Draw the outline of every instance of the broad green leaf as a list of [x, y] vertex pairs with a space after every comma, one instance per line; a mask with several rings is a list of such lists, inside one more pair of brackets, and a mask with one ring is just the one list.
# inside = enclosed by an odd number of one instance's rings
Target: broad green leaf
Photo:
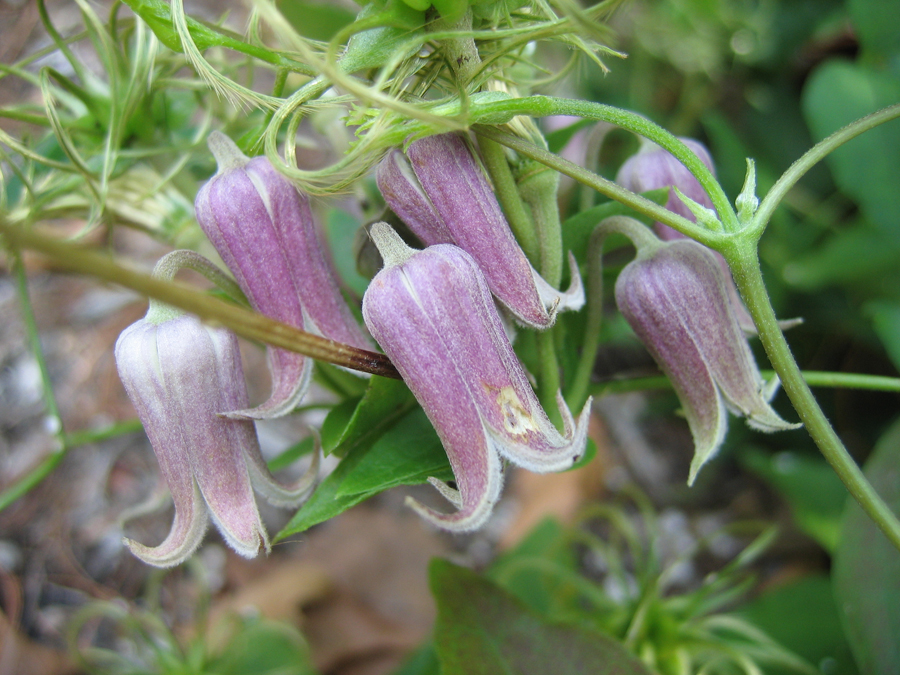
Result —
[[[738, 614], [762, 630], [778, 643], [830, 675], [856, 675], [857, 671], [840, 623], [837, 607], [833, 598], [831, 581], [824, 575], [812, 575], [786, 585], [779, 586], [763, 594], [738, 610]], [[787, 675], [795, 672], [768, 666], [766, 670], [767, 675]]]
[[279, 0], [276, 4], [282, 14], [301, 35], [313, 40], [328, 41], [341, 29], [353, 22], [355, 18], [355, 13], [349, 11], [339, 3], [324, 2], [317, 0]]
[[442, 668], [442, 675], [492, 675], [505, 674], [528, 675], [650, 675], [650, 671], [620, 643], [605, 635], [576, 626], [568, 626], [550, 623], [533, 613], [518, 600], [487, 579], [469, 570], [436, 558], [430, 566], [430, 586], [439, 608], [435, 631], [435, 643]]
[[[826, 160], [840, 189], [857, 202], [868, 220], [874, 224], [891, 232], [895, 238], [900, 238], [900, 216], [897, 209], [896, 186], [900, 184], [900, 153], [888, 150], [900, 147], [900, 123], [893, 121], [873, 129], [852, 140], [829, 155]], [[819, 67], [808, 80], [803, 92], [802, 104], [805, 118], [815, 139], [820, 140], [849, 123], [900, 100], [900, 79], [883, 72], [849, 61], [831, 60]]]
[[340, 435], [333, 434], [334, 440], [330, 438], [331, 452], [340, 456], [344, 456], [358, 447], [371, 445], [378, 437], [416, 406], [415, 400], [404, 383], [398, 380], [376, 376], [372, 376], [367, 390]]
[[571, 545], [571, 539], [558, 521], [548, 518], [539, 523], [516, 548], [501, 555], [492, 564], [488, 573], [490, 578], [534, 611], [543, 616], [552, 615], [553, 608], [564, 598], [569, 575], [578, 574], [574, 549]]
[[900, 30], [898, 30], [898, 17], [900, 17], [900, 0], [849, 0], [848, 6], [855, 31], [862, 45], [865, 55], [887, 60], [900, 54]]
[[815, 290], [831, 285], [868, 284], [876, 279], [879, 284], [886, 274], [897, 271], [897, 261], [900, 256], [900, 237], [895, 233], [867, 222], [857, 220], [827, 239], [822, 245], [807, 254], [793, 259], [784, 266], [783, 275], [788, 283], [805, 290]]
[[386, 429], [382, 428], [378, 436], [366, 435], [357, 438], [337, 468], [322, 481], [308, 501], [304, 504], [278, 536], [280, 538], [305, 530], [314, 525], [325, 521], [378, 493], [397, 486], [421, 484], [433, 476], [445, 481], [453, 478], [448, 461], [438, 438], [421, 408], [415, 408]]
[[831, 553], [838, 544], [841, 519], [847, 494], [843, 484], [833, 470], [823, 459], [787, 451], [773, 455], [759, 451], [750, 450], [742, 453], [741, 460], [745, 466], [765, 480], [781, 494], [789, 504], [797, 526]]
[[289, 624], [257, 618], [239, 618], [240, 624], [236, 632], [230, 638], [225, 649], [203, 672], [214, 673], [218, 675], [315, 675], [316, 671], [312, 664], [308, 647], [302, 636]]
[[328, 413], [321, 427], [320, 434], [324, 453], [329, 454], [338, 446], [363, 397], [353, 397], [341, 402], [333, 407]]
[[278, 541], [290, 535], [302, 532], [317, 524], [324, 522], [374, 495], [375, 492], [338, 497], [337, 492], [342, 482], [353, 470], [369, 450], [369, 446], [360, 446], [343, 458], [337, 468], [321, 482], [311, 496], [301, 507], [274, 539]]
[[401, 485], [413, 485], [425, 483], [430, 476], [446, 481], [454, 479], [445, 451], [433, 427], [422, 409], [418, 408], [410, 412], [375, 442], [371, 449], [359, 462], [341, 484], [337, 492], [338, 498], [381, 491]]
[[[900, 553], [855, 501], [848, 500], [841, 531], [841, 539], [834, 556], [832, 571], [836, 598], [841, 612], [846, 634], [860, 670], [864, 675], [895, 673], [900, 669]], [[864, 468], [865, 474], [875, 489], [894, 513], [900, 515], [900, 421], [897, 421], [880, 439]]]
[[360, 225], [359, 221], [348, 212], [332, 208], [327, 217], [327, 229], [329, 245], [336, 268], [341, 279], [350, 289], [360, 297], [365, 293], [369, 280], [362, 276], [356, 269], [355, 256], [349, 254], [354, 248], [355, 237]]

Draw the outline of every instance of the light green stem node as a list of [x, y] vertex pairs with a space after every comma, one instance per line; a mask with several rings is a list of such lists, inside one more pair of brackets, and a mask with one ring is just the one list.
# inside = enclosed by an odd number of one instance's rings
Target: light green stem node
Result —
[[400, 236], [386, 222], [377, 222], [371, 226], [369, 233], [383, 259], [385, 268], [401, 265], [414, 255], [417, 251], [406, 244]]
[[[157, 263], [152, 273], [152, 277], [165, 281], [172, 281], [180, 270], [189, 269], [199, 273], [230, 296], [236, 299], [243, 299], [243, 294], [237, 284], [210, 261], [200, 254], [190, 250], [175, 250], [162, 257]], [[145, 319], [151, 324], [159, 324], [176, 318], [185, 312], [175, 307], [157, 300], [151, 299]]]
[[249, 162], [249, 159], [228, 136], [219, 131], [212, 131], [207, 140], [207, 144], [211, 152], [217, 161], [218, 169], [218, 174], [241, 168]]

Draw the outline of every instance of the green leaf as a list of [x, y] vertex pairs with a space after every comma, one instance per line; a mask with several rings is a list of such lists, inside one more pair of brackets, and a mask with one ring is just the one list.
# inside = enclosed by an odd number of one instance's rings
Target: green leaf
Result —
[[381, 428], [378, 436], [368, 434], [356, 438], [347, 454], [335, 470], [319, 485], [314, 493], [279, 534], [278, 539], [302, 531], [316, 524], [324, 522], [376, 494], [396, 486], [421, 484], [433, 476], [445, 481], [453, 478], [446, 455], [438, 438], [421, 408], [415, 408], [386, 429]]
[[[211, 47], [219, 46], [243, 53], [269, 63], [311, 76], [316, 74], [313, 69], [305, 64], [286, 57], [277, 52], [255, 45], [249, 44], [218, 28], [209, 26], [188, 16], [186, 17], [188, 29], [195, 44], [201, 52]], [[173, 24], [170, 5], [163, 0], [123, 0], [127, 5], [148, 25], [160, 41], [169, 49], [179, 53], [183, 52], [180, 38]]]
[[202, 671], [219, 675], [315, 675], [316, 671], [311, 662], [308, 647], [300, 634], [288, 624], [258, 618], [240, 619], [239, 629], [230, 638], [224, 651]]
[[[879, 126], [852, 140], [829, 155], [826, 160], [840, 189], [857, 202], [868, 220], [899, 238], [897, 219], [896, 186], [900, 184], [900, 153], [886, 150], [900, 147], [900, 124], [893, 122]], [[855, 63], [833, 59], [819, 67], [808, 80], [803, 92], [802, 104], [805, 117], [815, 140], [819, 140], [855, 120], [900, 100], [900, 80], [886, 73]]]
[[[900, 553], [855, 501], [848, 500], [841, 531], [841, 538], [833, 559], [833, 582], [847, 637], [861, 672], [870, 675], [897, 672], [900, 662]], [[894, 512], [900, 516], [900, 420], [883, 435], [865, 465], [864, 472], [874, 488]]]
[[324, 522], [374, 495], [375, 492], [338, 497], [337, 492], [345, 478], [350, 474], [369, 450], [368, 446], [360, 446], [344, 458], [333, 472], [322, 481], [311, 496], [277, 535], [275, 541], [281, 540], [290, 535], [302, 532], [317, 524]]
[[417, 408], [403, 418], [377, 440], [366, 455], [359, 462], [341, 484], [336, 494], [338, 498], [361, 494], [379, 492], [401, 485], [415, 485], [425, 483], [430, 476], [446, 481], [454, 479], [445, 451], [433, 427], [422, 409]]
[[356, 15], [337, 3], [306, 0], [279, 0], [276, 4], [281, 13], [300, 34], [312, 40], [328, 41], [341, 29], [353, 22]]
[[354, 255], [348, 255], [354, 248], [354, 242], [360, 223], [354, 216], [345, 211], [334, 209], [328, 212], [327, 221], [327, 230], [329, 246], [332, 253], [332, 258], [342, 281], [355, 293], [361, 297], [366, 291], [369, 281], [357, 271]]
[[865, 55], [873, 55], [883, 59], [887, 59], [900, 54], [900, 34], [897, 24], [900, 13], [900, 0], [849, 0], [848, 6], [855, 31], [864, 49]]
[[338, 445], [359, 405], [362, 400], [361, 396], [347, 399], [336, 405], [329, 411], [322, 425], [320, 432], [323, 450], [326, 455], [331, 453]]
[[[769, 591], [739, 609], [738, 613], [766, 633], [778, 643], [830, 675], [856, 675], [857, 671], [840, 623], [837, 607], [833, 598], [831, 581], [824, 575], [812, 575]], [[770, 665], [766, 670], [767, 675], [779, 675], [797, 672], [775, 668]]]
[[268, 462], [268, 467], [270, 471], [275, 472], [288, 466], [301, 457], [313, 451], [315, 447], [315, 439], [310, 436], [293, 445]]
[[[337, 420], [332, 423], [335, 431], [329, 430], [331, 452], [340, 456], [344, 456], [359, 447], [368, 447], [382, 434], [416, 406], [415, 399], [402, 381], [378, 376], [372, 376], [367, 390], [340, 434], [336, 434]], [[345, 409], [339, 414], [346, 414]]]
[[650, 671], [618, 642], [607, 636], [579, 627], [549, 623], [530, 611], [518, 600], [488, 580], [467, 569], [436, 558], [430, 566], [430, 586], [439, 608], [435, 631], [435, 643], [442, 668], [442, 675], [492, 675], [505, 674], [528, 675], [607, 675], [650, 675]]
[[783, 496], [790, 506], [794, 520], [799, 528], [814, 539], [831, 553], [838, 545], [840, 525], [847, 493], [843, 484], [830, 466], [818, 456], [807, 456], [788, 451], [772, 455], [758, 450], [749, 450], [741, 454], [741, 461], [744, 466], [764, 479]]
[[[564, 596], [567, 588], [572, 586], [565, 577], [577, 574], [575, 553], [570, 538], [560, 523], [554, 519], [548, 518], [539, 523], [516, 548], [499, 556], [490, 567], [489, 577], [533, 610], [546, 617]], [[558, 573], [547, 573], [550, 568]]]

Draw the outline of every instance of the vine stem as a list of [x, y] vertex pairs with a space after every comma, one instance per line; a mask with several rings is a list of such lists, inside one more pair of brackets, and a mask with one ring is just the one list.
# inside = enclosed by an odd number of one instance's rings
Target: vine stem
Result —
[[812, 393], [779, 326], [765, 287], [759, 263], [755, 240], [742, 239], [731, 242], [721, 251], [730, 266], [736, 283], [758, 330], [760, 341], [792, 404], [813, 440], [853, 497], [885, 534], [895, 547], [900, 551], [900, 521], [875, 491], [851, 456], [830, 424]]
[[196, 315], [207, 322], [224, 326], [240, 336], [303, 354], [312, 358], [364, 372], [400, 379], [399, 374], [386, 356], [340, 343], [307, 332], [252, 311], [218, 299], [179, 283], [167, 282], [117, 264], [108, 257], [80, 246], [10, 225], [0, 219], [0, 234], [13, 249], [27, 248], [39, 252], [64, 269], [114, 283]]

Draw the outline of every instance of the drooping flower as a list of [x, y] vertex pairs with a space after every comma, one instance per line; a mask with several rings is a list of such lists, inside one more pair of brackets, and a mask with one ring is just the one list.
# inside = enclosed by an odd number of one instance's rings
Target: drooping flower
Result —
[[669, 378], [680, 400], [694, 439], [695, 453], [690, 469], [688, 483], [692, 484], [700, 468], [716, 453], [724, 439], [727, 426], [727, 409], [746, 418], [750, 427], [769, 432], [796, 428], [780, 418], [768, 403], [778, 384], [777, 379], [768, 384], [763, 381], [729, 298], [724, 275], [713, 253], [693, 240], [680, 239], [650, 247], [639, 247], [637, 257], [623, 269], [616, 282], [615, 293], [617, 305], [634, 331]]
[[[666, 187], [677, 188], [687, 197], [711, 211], [715, 211], [711, 200], [697, 179], [674, 155], [653, 143], [645, 142], [640, 151], [624, 162], [617, 175], [616, 182], [634, 192], [644, 192]], [[729, 266], [722, 256], [716, 252], [715, 256], [727, 281], [728, 294], [742, 329], [747, 335], [757, 335], [756, 327], [734, 284]], [[703, 144], [691, 138], [679, 138], [712, 172], [716, 171], [710, 154]], [[664, 206], [669, 210], [694, 222], [697, 218], [672, 189]], [[654, 226], [659, 237], [668, 241], [687, 238], [683, 234], [658, 221]], [[779, 322], [783, 330], [802, 323], [802, 319], [790, 319]]]
[[474, 530], [485, 522], [500, 494], [502, 478], [500, 457], [534, 472], [552, 472], [570, 468], [584, 452], [587, 436], [589, 401], [576, 423], [560, 395], [557, 401], [564, 425], [563, 434], [556, 430], [539, 403], [505, 333], [482, 271], [472, 257], [456, 246], [441, 244], [417, 251], [408, 247], [385, 223], [376, 223], [370, 232], [385, 261], [385, 267], [374, 277], [363, 299], [363, 315], [368, 328], [390, 358], [432, 422], [446, 450], [456, 480], [457, 490], [432, 478], [431, 483], [460, 510], [451, 514], [439, 513], [410, 499], [409, 503], [420, 515], [441, 528], [458, 531]]
[[147, 433], [175, 505], [175, 519], [169, 535], [159, 546], [149, 547], [126, 538], [126, 544], [135, 555], [149, 564], [165, 568], [179, 564], [192, 555], [205, 535], [210, 515], [228, 544], [243, 557], [255, 557], [261, 546], [269, 549], [268, 537], [259, 515], [253, 493], [254, 488], [276, 506], [296, 506], [309, 494], [314, 484], [318, 466], [318, 455], [305, 475], [294, 485], [284, 486], [273, 480], [262, 458], [253, 421], [222, 417], [221, 412], [246, 408], [248, 403], [236, 336], [225, 329], [206, 327], [195, 317], [152, 304], [148, 316], [125, 329], [116, 342], [115, 355], [119, 375]]
[[492, 293], [522, 324], [541, 329], [552, 326], [557, 311], [568, 309], [578, 310], [584, 303], [584, 293], [573, 257], [569, 255], [572, 283], [568, 291], [560, 292], [548, 284], [532, 267], [513, 234], [481, 166], [462, 137], [454, 132], [415, 140], [404, 154], [398, 150], [391, 151], [378, 168], [376, 177], [378, 186], [388, 205], [426, 245], [453, 244], [465, 250], [480, 266]]
[[[223, 134], [214, 131], [207, 142], [219, 165], [219, 172], [198, 191], [195, 207], [199, 223], [256, 311], [288, 324], [361, 349], [371, 349], [370, 342], [354, 319], [341, 294], [335, 271], [315, 226], [307, 197], [301, 193], [262, 156], [249, 159]], [[272, 380], [272, 391], [269, 400], [256, 408], [232, 411], [228, 414], [253, 418], [267, 418], [287, 414], [296, 407], [308, 388], [312, 362], [308, 357], [279, 348], [268, 348], [268, 357]]]

